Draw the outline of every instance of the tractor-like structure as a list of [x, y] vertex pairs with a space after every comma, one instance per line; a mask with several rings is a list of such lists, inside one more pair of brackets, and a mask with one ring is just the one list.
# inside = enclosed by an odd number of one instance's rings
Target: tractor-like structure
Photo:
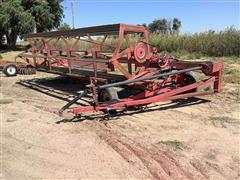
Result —
[[[29, 41], [31, 48], [26, 52], [19, 54], [18, 58], [24, 59], [26, 63], [25, 67], [39, 71], [75, 77], [90, 80], [85, 90], [78, 93], [80, 94], [59, 110], [60, 114], [67, 109], [75, 114], [79, 114], [86, 111], [111, 110], [123, 109], [132, 106], [141, 106], [160, 101], [186, 98], [220, 92], [220, 83], [222, 74], [223, 62], [197, 61], [184, 61], [165, 55], [160, 56], [157, 48], [152, 46], [149, 39], [149, 32], [144, 26], [138, 26], [122, 24], [109, 25], [90, 27], [71, 30], [31, 34], [26, 35], [25, 38]], [[72, 105], [88, 94], [92, 99], [89, 105], [72, 107]], [[201, 73], [204, 77], [201, 81], [194, 77], [193, 72]], [[200, 87], [212, 85], [212, 89], [205, 91], [206, 90], [198, 91]]]

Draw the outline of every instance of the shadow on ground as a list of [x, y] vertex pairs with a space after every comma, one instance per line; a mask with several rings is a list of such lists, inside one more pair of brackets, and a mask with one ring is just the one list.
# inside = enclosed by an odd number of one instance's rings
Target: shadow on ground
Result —
[[56, 122], [57, 124], [64, 123], [72, 122], [75, 123], [87, 120], [97, 120], [102, 121], [106, 120], [108, 121], [113, 120], [117, 120], [121, 117], [137, 114], [139, 114], [147, 112], [158, 111], [170, 109], [174, 109], [187, 106], [200, 104], [208, 102], [210, 102], [210, 101], [205, 99], [194, 97], [191, 98], [175, 100], [165, 104], [157, 105], [151, 105], [139, 107], [132, 107], [124, 110], [118, 111], [113, 113], [107, 112], [98, 113], [94, 112], [90, 115], [88, 115], [82, 114], [69, 119], [63, 119], [59, 121]]
[[[82, 81], [82, 80], [59, 76], [60, 77], [48, 78], [38, 78], [27, 80], [22, 80], [16, 83], [24, 86], [45, 94], [50, 96], [56, 98], [69, 102], [71, 98], [75, 98], [78, 93], [76, 92], [83, 90], [88, 83], [87, 81]], [[211, 101], [204, 99], [196, 97], [192, 97], [187, 99], [183, 99], [173, 100], [164, 104], [158, 105], [153, 105], [153, 104], [145, 106], [137, 107], [128, 107], [127, 110], [120, 110], [114, 113], [107, 112], [103, 113], [103, 112], [97, 113], [99, 112], [94, 112], [90, 115], [86, 115], [84, 114], [74, 117], [70, 119], [63, 119], [56, 122], [57, 124], [71, 122], [80, 122], [86, 120], [116, 120], [122, 117], [131, 115], [154, 111], [155, 111], [180, 108], [181, 107], [200, 104]], [[82, 103], [77, 101], [76, 105], [85, 105]], [[88, 102], [90, 101], [83, 98], [83, 101]], [[90, 95], [88, 98], [91, 99]]]
[[[71, 99], [76, 97], [77, 96], [79, 91], [83, 90], [88, 83], [87, 81], [84, 81], [77, 79], [61, 76], [57, 76], [59, 77], [43, 78], [37, 78], [25, 80], [21, 80], [16, 83], [18, 84], [44, 94], [67, 102], [71, 101]], [[81, 105], [85, 105], [77, 101], [77, 103], [75, 104]], [[85, 99], [82, 100], [87, 102], [90, 102]], [[88, 97], [89, 99], [89, 96], [85, 96]]]

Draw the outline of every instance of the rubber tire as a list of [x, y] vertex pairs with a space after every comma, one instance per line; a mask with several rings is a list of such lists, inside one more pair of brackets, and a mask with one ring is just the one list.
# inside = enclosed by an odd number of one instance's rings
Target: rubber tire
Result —
[[19, 68], [18, 70], [18, 74], [23, 74], [23, 68]]
[[30, 74], [36, 74], [36, 69], [34, 68], [29, 68], [30, 70]]
[[[16, 65], [14, 64], [8, 64], [4, 66], [3, 71], [4, 74], [9, 77], [16, 76], [18, 72], [18, 69]], [[10, 68], [11, 67], [15, 68], [15, 73], [11, 74], [8, 72], [8, 68]]]
[[19, 68], [18, 70], [18, 74], [27, 75], [36, 74], [36, 69], [34, 68], [28, 68], [30, 67], [26, 68], [25, 67], [23, 68]]
[[[105, 102], [109, 101], [118, 100], [118, 95], [116, 89], [113, 87], [108, 88], [104, 89], [99, 92], [99, 99], [98, 97], [99, 102]], [[105, 94], [105, 98], [104, 96]]]
[[[99, 92], [98, 100], [100, 103], [109, 102], [113, 102], [111, 103], [118, 102], [119, 99], [118, 96], [116, 89], [113, 87], [108, 88], [104, 89]], [[114, 109], [110, 109], [109, 111], [105, 110], [103, 110], [103, 112], [112, 114], [116, 114], [117, 111]], [[103, 93], [107, 93], [105, 95], [108, 95], [105, 97], [103, 97], [104, 95]]]
[[[186, 85], [192, 84], [198, 82], [198, 79], [197, 79], [195, 74], [192, 72], [188, 72], [184, 74], [186, 75], [184, 76], [186, 76], [184, 80], [185, 80]], [[185, 93], [197, 92], [198, 90], [198, 88], [197, 88], [184, 92]]]

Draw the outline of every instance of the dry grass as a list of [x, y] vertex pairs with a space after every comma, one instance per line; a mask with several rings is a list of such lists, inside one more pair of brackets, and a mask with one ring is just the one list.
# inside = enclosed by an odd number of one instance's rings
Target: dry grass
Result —
[[167, 140], [165, 141], [159, 141], [159, 144], [163, 144], [171, 147], [175, 150], [182, 150], [186, 148], [186, 147], [182, 141], [176, 140]]
[[219, 127], [219, 126], [223, 128], [227, 128], [226, 127], [227, 124], [240, 125], [240, 119], [230, 117], [226, 116], [219, 116], [217, 117], [210, 117], [209, 120], [211, 121], [214, 126]]
[[0, 59], [3, 60], [10, 61], [14, 61], [16, 56], [20, 53], [24, 51], [6, 51], [8, 52], [6, 52], [1, 53], [0, 51]]
[[5, 104], [9, 104], [13, 102], [13, 100], [11, 99], [0, 99], [0, 103], [1, 105]]

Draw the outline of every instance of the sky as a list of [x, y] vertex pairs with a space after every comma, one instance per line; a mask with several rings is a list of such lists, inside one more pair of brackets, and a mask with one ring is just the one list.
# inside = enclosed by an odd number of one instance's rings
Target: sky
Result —
[[[210, 29], [217, 30], [223, 30], [228, 27], [233, 26], [240, 29], [240, 0], [74, 0], [75, 28], [118, 23], [137, 24], [149, 23], [156, 19], [161, 18], [172, 19], [176, 17], [181, 20], [182, 24], [180, 31], [183, 33], [192, 33], [206, 31]], [[65, 16], [63, 21], [72, 26], [71, 5], [71, 0], [65, 0], [62, 4], [64, 8], [64, 12]]]

